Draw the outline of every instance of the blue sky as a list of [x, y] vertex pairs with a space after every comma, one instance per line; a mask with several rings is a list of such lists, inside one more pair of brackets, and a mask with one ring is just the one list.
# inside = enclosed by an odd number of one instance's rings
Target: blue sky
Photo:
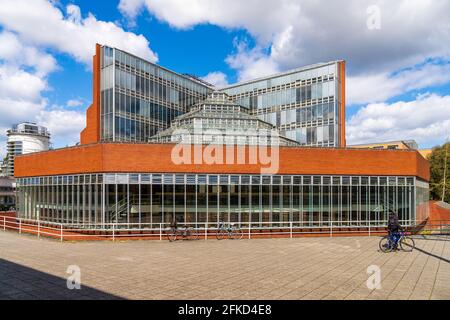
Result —
[[[233, 49], [233, 41], [234, 37], [248, 36], [245, 30], [229, 31], [213, 25], [199, 25], [187, 30], [179, 30], [171, 28], [167, 23], [161, 22], [147, 13], [138, 18], [134, 27], [128, 27], [127, 19], [122, 16], [117, 8], [119, 1], [60, 1], [63, 6], [72, 3], [77, 5], [85, 11], [94, 13], [98, 19], [120, 23], [123, 27], [137, 34], [143, 34], [150, 42], [152, 50], [158, 53], [158, 64], [180, 73], [187, 73], [205, 77], [211, 70], [220, 70], [226, 73], [231, 81], [236, 81], [236, 76], [231, 68], [226, 64], [224, 59]], [[69, 99], [80, 97], [91, 99], [91, 86], [90, 82], [91, 70], [76, 62], [69, 56], [63, 54], [57, 56], [62, 70], [50, 76], [50, 82], [57, 90], [52, 93], [52, 98], [56, 98], [57, 103], [62, 104]], [[79, 83], [82, 87], [73, 88], [74, 83]], [[210, 41], [204, 39], [215, 39]]]
[[[91, 101], [92, 88], [91, 58], [96, 42], [122, 48], [177, 72], [195, 74], [219, 86], [270, 74], [313, 63], [342, 59], [347, 60], [347, 139], [351, 143], [405, 139], [416, 139], [422, 147], [430, 147], [444, 142], [449, 133], [450, 121], [450, 20], [447, 14], [450, 10], [449, 1], [382, 1], [340, 0], [336, 1], [288, 0], [273, 1], [265, 0], [135, 0], [101, 1], [75, 0], [1, 0], [0, 6], [0, 131], [4, 131], [16, 122], [27, 120], [40, 122], [51, 129], [55, 148], [77, 143], [79, 131], [84, 127], [84, 114]], [[1, 148], [0, 155], [4, 153], [4, 137], [0, 137]]]

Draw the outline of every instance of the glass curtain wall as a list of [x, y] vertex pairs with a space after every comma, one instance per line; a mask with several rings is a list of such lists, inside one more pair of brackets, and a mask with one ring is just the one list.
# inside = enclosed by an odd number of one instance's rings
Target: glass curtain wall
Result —
[[180, 75], [149, 62], [119, 50], [103, 46], [101, 50], [101, 83], [100, 87], [101, 97], [101, 129], [103, 141], [136, 142], [147, 142], [148, 138], [160, 131], [168, 128], [172, 120], [178, 116], [187, 112], [192, 105], [205, 98], [213, 90], [206, 85], [190, 77]]
[[149, 224], [170, 223], [174, 217], [180, 222], [193, 223], [207, 223], [214, 228], [220, 220], [228, 222], [252, 223], [254, 228], [265, 227], [280, 227], [291, 221], [295, 227], [304, 227], [337, 226], [361, 226], [374, 225], [387, 220], [389, 209], [397, 210], [400, 220], [409, 225], [416, 217], [416, 207], [427, 201], [426, 194], [428, 185], [411, 177], [360, 177], [338, 176], [280, 176], [160, 174], [95, 174], [91, 175], [61, 176], [18, 179], [18, 200], [19, 216], [23, 218], [87, 226], [95, 224], [99, 227], [105, 227], [109, 223], [119, 223], [125, 226], [139, 228]]
[[295, 140], [303, 146], [328, 147], [339, 146], [338, 139], [338, 104], [340, 100], [338, 86], [338, 62], [334, 62], [291, 72], [262, 80], [249, 82], [221, 89], [239, 104], [249, 108], [252, 114], [258, 116], [261, 120], [271, 123], [285, 136], [290, 139]]

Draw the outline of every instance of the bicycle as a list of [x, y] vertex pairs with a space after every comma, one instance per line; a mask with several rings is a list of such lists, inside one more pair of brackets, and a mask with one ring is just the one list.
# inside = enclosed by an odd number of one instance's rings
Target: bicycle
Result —
[[392, 241], [389, 235], [385, 236], [380, 240], [379, 245], [380, 250], [385, 253], [390, 252], [397, 248], [399, 245], [402, 250], [406, 252], [410, 252], [414, 250], [415, 244], [414, 240], [410, 237], [406, 236], [406, 234], [403, 230], [399, 232], [400, 236], [396, 242]]
[[226, 238], [227, 236], [230, 240], [231, 239], [239, 240], [243, 238], [243, 231], [238, 227], [237, 227], [233, 224], [226, 225], [224, 222], [220, 222], [218, 226], [218, 230], [216, 236], [218, 240], [222, 240]]
[[171, 229], [167, 231], [167, 236], [169, 241], [171, 242], [175, 241], [181, 237], [181, 240], [197, 240], [199, 239], [199, 235], [194, 228], [185, 226], [185, 227], [181, 229], [175, 228], [172, 227]]

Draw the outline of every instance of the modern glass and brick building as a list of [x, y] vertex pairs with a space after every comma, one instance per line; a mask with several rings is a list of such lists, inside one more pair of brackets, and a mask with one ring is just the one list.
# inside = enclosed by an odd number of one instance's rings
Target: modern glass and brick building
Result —
[[366, 226], [386, 220], [388, 209], [397, 210], [404, 224], [414, 224], [428, 216], [421, 205], [428, 200], [429, 164], [416, 150], [345, 149], [345, 70], [343, 61], [314, 65], [271, 77], [231, 86], [224, 89], [216, 89], [194, 78], [175, 73], [116, 49], [98, 46], [94, 60], [94, 100], [87, 113], [87, 127], [81, 134], [81, 145], [73, 147], [20, 156], [16, 160], [19, 217], [76, 225], [94, 225], [107, 229], [113, 224], [142, 228], [150, 224], [169, 223], [174, 217], [187, 223], [216, 225], [219, 220], [249, 224], [256, 228], [277, 228], [282, 222], [292, 222], [295, 227]]
[[94, 60], [95, 73], [94, 78], [94, 107], [90, 108], [88, 120], [94, 120], [96, 123], [88, 123], [87, 131], [82, 134], [81, 143], [102, 141], [123, 142], [147, 142], [150, 137], [162, 130], [167, 129], [175, 118], [189, 111], [192, 105], [205, 98], [213, 90], [198, 79], [181, 75], [119, 50], [107, 47], [97, 46], [97, 54]]
[[[148, 142], [149, 138], [162, 130], [168, 129], [175, 118], [190, 111], [191, 107], [208, 96], [215, 88], [194, 77], [181, 75], [119, 50], [103, 46], [97, 46], [97, 53], [94, 59], [94, 67], [96, 71], [94, 75], [94, 106], [88, 112], [88, 120], [93, 120], [82, 135], [82, 143], [102, 141], [115, 142]], [[224, 88], [216, 89], [229, 95], [237, 104], [247, 108], [251, 114], [266, 122], [270, 123], [278, 129], [283, 136], [296, 141], [303, 146], [326, 147], [345, 147], [345, 61], [339, 61], [314, 65]]]

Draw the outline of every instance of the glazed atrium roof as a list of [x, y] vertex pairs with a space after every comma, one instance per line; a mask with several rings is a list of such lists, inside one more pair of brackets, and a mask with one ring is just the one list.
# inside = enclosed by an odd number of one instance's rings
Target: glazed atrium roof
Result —
[[149, 142], [168, 143], [202, 144], [247, 145], [278, 146], [298, 146], [297, 142], [280, 135], [277, 129], [271, 124], [251, 115], [249, 109], [243, 106], [236, 104], [227, 94], [220, 92], [213, 92], [204, 101], [200, 102], [191, 108], [190, 112], [182, 115], [172, 121], [171, 127], [157, 134], [149, 139]]

